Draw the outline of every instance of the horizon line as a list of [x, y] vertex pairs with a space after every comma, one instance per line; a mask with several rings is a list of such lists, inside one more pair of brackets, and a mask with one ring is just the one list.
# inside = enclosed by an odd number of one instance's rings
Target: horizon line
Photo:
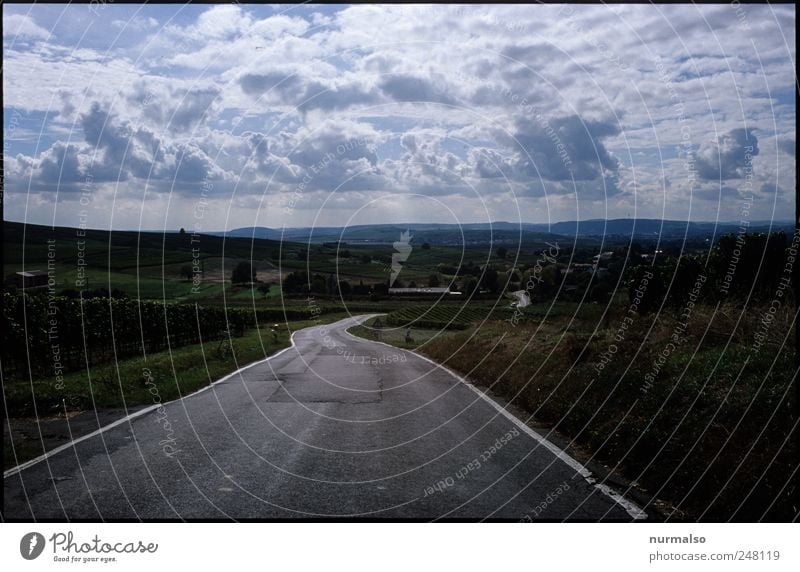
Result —
[[[213, 230], [195, 233], [199, 235], [210, 235], [246, 229], [264, 229], [277, 231], [284, 230], [302, 230], [320, 228], [342, 229], [375, 226], [389, 226], [400, 227], [412, 225], [438, 225], [460, 227], [471, 225], [496, 225], [501, 224], [524, 225], [553, 225], [567, 223], [583, 223], [601, 221], [645, 221], [672, 222], [692, 224], [741, 224], [741, 220], [691, 220], [619, 217], [606, 219], [600, 218], [594, 218], [579, 220], [562, 220], [554, 222], [515, 222], [502, 220], [486, 222], [447, 223], [427, 222], [392, 222], [368, 223], [346, 226], [331, 226], [327, 225], [287, 227], [245, 226], [222, 230]], [[175, 229], [99, 228], [84, 227], [83, 231], [163, 233], [179, 233], [183, 226]], [[61, 228], [80, 228], [75, 226], [54, 225], [4, 219], [3, 223], [7, 222], [25, 225], [48, 227], [52, 229]], [[788, 224], [799, 225], [792, 219], [763, 219], [759, 220], [748, 221], [748, 226], [759, 223]], [[189, 230], [184, 229], [188, 235], [193, 233]]]
[[[509, 224], [516, 225], [551, 225], [569, 223], [581, 223], [603, 221], [607, 222], [618, 221], [640, 221], [673, 222], [691, 224], [741, 224], [741, 220], [687, 220], [671, 219], [618, 217], [620, 218], [592, 218], [580, 220], [561, 220], [554, 222], [515, 222], [504, 220], [481, 222], [450, 223], [444, 222], [381, 222], [336, 226], [323, 225], [313, 226], [289, 226], [283, 227], [261, 226], [243, 226], [222, 230], [211, 230], [195, 233], [199, 235], [210, 235], [248, 229], [264, 229], [277, 231], [284, 230], [312, 230], [316, 228], [332, 228], [339, 229], [356, 228], [370, 226], [393, 226], [400, 227], [412, 225], [435, 225], [459, 227], [482, 224], [487, 225]], [[107, 232], [146, 232], [161, 233], [180, 232], [183, 227], [172, 229], [110, 228], [95, 228], [85, 227], [80, 230], [91, 230]], [[757, 219], [749, 221], [747, 225], [772, 223], [778, 225], [790, 224], [800, 226], [792, 219]], [[42, 226], [54, 229], [59, 228], [80, 228], [76, 226], [55, 225], [4, 219], [3, 222], [34, 226]], [[193, 234], [190, 230], [185, 229], [187, 234]]]

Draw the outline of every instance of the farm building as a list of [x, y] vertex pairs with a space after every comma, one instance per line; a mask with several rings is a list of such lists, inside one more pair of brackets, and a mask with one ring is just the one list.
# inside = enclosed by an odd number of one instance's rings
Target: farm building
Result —
[[449, 288], [445, 287], [424, 287], [420, 288], [389, 288], [388, 291], [390, 295], [401, 296], [415, 296], [419, 297], [428, 296], [439, 296], [447, 294], [456, 294], [450, 292]]
[[593, 265], [595, 269], [599, 266], [604, 266], [614, 257], [614, 253], [611, 251], [607, 251], [593, 256], [592, 261], [593, 259]]
[[48, 284], [48, 274], [46, 271], [35, 270], [31, 271], [16, 272], [12, 277], [12, 283], [18, 287], [23, 289], [44, 286]]
[[561, 274], [569, 274], [587, 272], [592, 272], [595, 270], [595, 266], [592, 264], [577, 263], [573, 263], [567, 268], [561, 268], [560, 271]]

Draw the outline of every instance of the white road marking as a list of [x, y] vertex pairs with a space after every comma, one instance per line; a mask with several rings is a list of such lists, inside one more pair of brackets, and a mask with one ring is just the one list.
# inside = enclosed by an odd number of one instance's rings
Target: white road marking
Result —
[[[406, 351], [435, 366], [447, 372], [469, 388], [496, 410], [532, 438], [547, 449], [579, 474], [590, 484], [619, 504], [631, 517], [637, 520], [647, 519], [647, 515], [639, 506], [605, 484], [598, 483], [591, 471], [560, 448], [535, 431], [471, 383], [449, 368], [425, 356], [410, 350], [391, 345], [381, 341], [369, 340], [355, 336], [345, 329], [343, 333], [357, 340], [371, 342], [387, 346], [395, 350]], [[371, 316], [362, 319], [362, 323]]]
[[294, 337], [295, 333], [303, 330], [298, 330], [290, 336], [291, 345], [264, 359], [248, 364], [200, 389], [190, 394], [171, 401], [152, 405], [117, 420], [94, 431], [53, 449], [40, 456], [12, 468], [4, 472], [4, 479], [17, 474], [26, 469], [43, 461], [56, 454], [74, 447], [78, 443], [89, 439], [120, 425], [147, 414], [159, 408], [178, 401], [192, 397], [210, 389], [217, 384], [221, 383], [250, 368], [267, 362], [281, 355], [291, 349], [295, 348]]

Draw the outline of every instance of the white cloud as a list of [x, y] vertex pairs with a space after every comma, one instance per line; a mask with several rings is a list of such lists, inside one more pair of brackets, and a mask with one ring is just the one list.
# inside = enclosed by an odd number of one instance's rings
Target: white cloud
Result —
[[159, 21], [152, 17], [134, 17], [128, 20], [123, 20], [119, 19], [111, 21], [111, 26], [118, 29], [124, 29], [130, 31], [139, 31], [153, 29], [159, 26]]
[[234, 5], [219, 5], [211, 8], [201, 14], [194, 27], [193, 32], [200, 37], [205, 39], [209, 38], [226, 38], [236, 34], [249, 26], [252, 21], [248, 15], [242, 11], [241, 7]]
[[[98, 181], [179, 194], [188, 201], [203, 178], [216, 181], [215, 193], [236, 192], [237, 204], [248, 204], [249, 195], [282, 206], [310, 173], [294, 212], [296, 216], [323, 203], [352, 206], [387, 193], [409, 196], [456, 197], [454, 208], [477, 214], [486, 200], [497, 213], [514, 214], [508, 205], [523, 201], [531, 218], [571, 218], [580, 204], [582, 216], [637, 215], [659, 216], [685, 212], [690, 200], [694, 218], [725, 218], [723, 199], [733, 197], [743, 170], [740, 133], [751, 133], [761, 152], [752, 156], [755, 188], [794, 189], [794, 10], [789, 7], [747, 6], [745, 24], [732, 6], [481, 6], [357, 5], [338, 10], [301, 7], [267, 9], [246, 5], [168, 7], [132, 16], [109, 3], [103, 10], [112, 20], [105, 45], [98, 27], [90, 47], [65, 40], [29, 45], [8, 43], [14, 36], [43, 40], [48, 33], [35, 23], [52, 7], [34, 6], [28, 15], [5, 14], [5, 107], [48, 115], [44, 125], [25, 126], [28, 133], [43, 129], [50, 138], [35, 154], [32, 146], [9, 161], [9, 190], [25, 188], [29, 179], [44, 198], [55, 183], [67, 187], [92, 169]], [[697, 153], [699, 175], [709, 181], [693, 187], [684, 169], [686, 145]], [[786, 213], [793, 202], [790, 192], [763, 192], [765, 214], [779, 200]], [[113, 43], [124, 27], [126, 45]], [[337, 148], [355, 141], [360, 143], [338, 154]], [[334, 159], [317, 168], [330, 153]]]
[[46, 40], [50, 35], [48, 31], [37, 24], [31, 16], [19, 14], [6, 14], [4, 10], [3, 19], [3, 32], [4, 40], [37, 39]]

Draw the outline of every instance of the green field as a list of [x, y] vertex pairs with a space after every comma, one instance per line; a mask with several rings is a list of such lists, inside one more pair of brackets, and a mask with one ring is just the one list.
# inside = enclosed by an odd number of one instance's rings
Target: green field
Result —
[[[224, 238], [219, 236], [148, 232], [84, 230], [4, 222], [4, 273], [6, 277], [21, 270], [52, 271], [57, 293], [65, 290], [104, 289], [143, 299], [197, 302], [247, 301], [253, 299], [252, 292], [230, 287], [231, 270], [241, 261], [251, 262], [260, 282], [274, 285], [266, 299], [280, 298], [278, 286], [288, 272], [306, 272], [336, 277], [337, 281], [370, 285], [387, 282], [391, 272], [392, 256], [395, 252], [392, 243], [341, 245], [293, 243], [266, 239]], [[398, 276], [400, 285], [426, 286], [431, 275], [436, 275], [442, 285], [448, 286], [456, 277], [452, 270], [458, 266], [473, 267], [490, 264], [502, 273], [514, 267], [513, 257], [498, 259], [491, 244], [470, 244], [466, 246], [423, 245], [412, 243], [412, 249]], [[535, 263], [538, 256], [537, 245], [520, 251], [517, 267]], [[197, 287], [182, 273], [187, 266], [199, 268]], [[265, 299], [261, 292], [255, 292], [255, 302]], [[79, 271], [85, 282], [78, 283]]]
[[[433, 340], [447, 334], [448, 330], [436, 329], [414, 328], [409, 332], [407, 328], [387, 327], [383, 324], [386, 316], [379, 316], [367, 320], [361, 325], [352, 327], [348, 330], [351, 334], [371, 340], [387, 343], [407, 349], [416, 350]], [[376, 328], [376, 321], [382, 324]], [[410, 338], [406, 337], [410, 333]]]
[[465, 329], [473, 323], [485, 320], [492, 314], [510, 317], [512, 312], [506, 308], [494, 308], [490, 305], [469, 304], [457, 305], [453, 303], [446, 303], [432, 304], [418, 303], [413, 305], [409, 305], [399, 310], [389, 313], [386, 318], [386, 323], [390, 326], [401, 328], [411, 327], [437, 330], [446, 329], [460, 330]]

